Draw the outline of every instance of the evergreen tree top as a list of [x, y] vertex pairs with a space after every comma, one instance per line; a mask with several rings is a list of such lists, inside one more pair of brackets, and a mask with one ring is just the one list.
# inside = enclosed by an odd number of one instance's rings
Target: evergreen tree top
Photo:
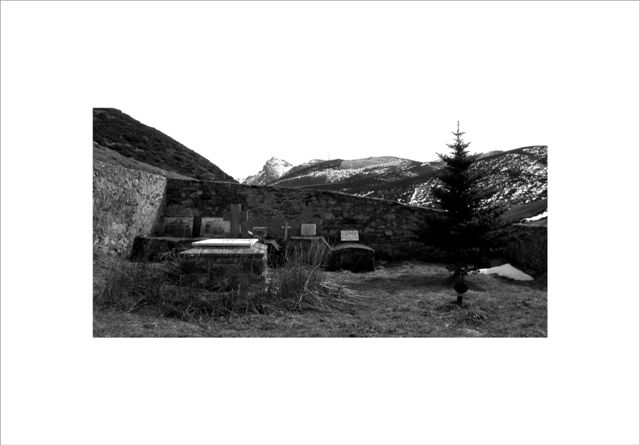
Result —
[[463, 142], [465, 141], [461, 138], [465, 133], [466, 132], [461, 132], [460, 129], [459, 121], [457, 121], [457, 129], [456, 131], [451, 133], [455, 136], [455, 140], [453, 144], [446, 144], [449, 148], [462, 151], [467, 148], [470, 144], [470, 142]]

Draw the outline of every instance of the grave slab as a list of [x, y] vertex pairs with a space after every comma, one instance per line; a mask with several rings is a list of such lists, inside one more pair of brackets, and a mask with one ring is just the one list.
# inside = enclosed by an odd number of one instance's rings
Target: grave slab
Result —
[[209, 239], [197, 241], [192, 243], [192, 246], [197, 247], [250, 247], [257, 243], [260, 240], [253, 238], [249, 239], [229, 238], [212, 238], [214, 239]]

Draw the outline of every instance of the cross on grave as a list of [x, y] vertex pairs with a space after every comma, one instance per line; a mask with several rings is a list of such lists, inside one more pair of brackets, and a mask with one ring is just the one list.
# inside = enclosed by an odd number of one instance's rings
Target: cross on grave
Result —
[[232, 238], [238, 238], [240, 233], [239, 226], [239, 215], [241, 208], [241, 204], [232, 204], [230, 207], [230, 223], [231, 229], [230, 234]]
[[280, 228], [284, 230], [284, 239], [287, 240], [288, 238], [288, 230], [293, 227], [287, 224], [289, 223], [286, 220], [283, 226]]
[[249, 226], [250, 212], [249, 210], [245, 210], [241, 215], [241, 224], [240, 222], [241, 227], [242, 237], [248, 237], [249, 235]]
[[225, 217], [228, 217], [229, 221], [229, 236], [232, 238], [249, 237], [249, 218], [250, 212], [247, 210], [242, 211], [242, 204], [231, 204], [230, 209], [224, 213]]
[[233, 238], [240, 238], [240, 220], [241, 204], [232, 204], [230, 207], [230, 236]]

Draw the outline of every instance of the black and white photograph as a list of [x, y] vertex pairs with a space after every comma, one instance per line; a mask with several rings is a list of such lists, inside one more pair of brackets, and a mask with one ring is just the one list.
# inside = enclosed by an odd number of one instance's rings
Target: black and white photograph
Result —
[[1, 106], [2, 280], [1, 315], [2, 444], [639, 444], [640, 427], [640, 2], [636, 1], [150, 1], [1, 1]]
[[[94, 336], [246, 336], [385, 337], [442, 336], [543, 337], [547, 336], [547, 145], [533, 145], [473, 154], [458, 121], [441, 155], [432, 149], [434, 160], [417, 160], [389, 155], [409, 150], [399, 146], [388, 147], [390, 154], [352, 159], [348, 146], [331, 159], [312, 159], [296, 165], [272, 155], [255, 174], [236, 179], [210, 160], [159, 131], [114, 108], [97, 108], [93, 110]], [[262, 160], [239, 149], [220, 156], [258, 167]], [[302, 146], [298, 157], [314, 153]]]

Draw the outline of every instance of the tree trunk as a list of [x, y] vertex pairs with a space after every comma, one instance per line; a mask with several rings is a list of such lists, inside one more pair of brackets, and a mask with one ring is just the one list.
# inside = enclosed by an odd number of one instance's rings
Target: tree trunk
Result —
[[457, 304], [460, 306], [462, 306], [463, 296], [463, 294], [459, 294], [457, 297]]

